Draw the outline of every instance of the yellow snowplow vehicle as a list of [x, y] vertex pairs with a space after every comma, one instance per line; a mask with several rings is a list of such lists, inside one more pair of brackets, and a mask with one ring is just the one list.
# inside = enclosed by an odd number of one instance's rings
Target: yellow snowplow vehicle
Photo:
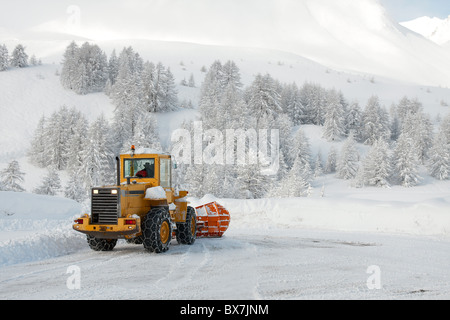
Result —
[[144, 149], [136, 151], [133, 145], [131, 151], [117, 158], [117, 186], [91, 188], [91, 216], [86, 214], [74, 221], [73, 229], [87, 235], [87, 240], [90, 248], [96, 251], [111, 251], [116, 246], [118, 239], [126, 239], [128, 243], [143, 244], [144, 248], [151, 252], [160, 253], [168, 251], [172, 238], [177, 238], [178, 243], [192, 245], [198, 237], [221, 237], [228, 228], [230, 220], [230, 213], [216, 201], [196, 208], [189, 207], [186, 198], [189, 191], [180, 191], [176, 192], [172, 186], [172, 161], [171, 156]]

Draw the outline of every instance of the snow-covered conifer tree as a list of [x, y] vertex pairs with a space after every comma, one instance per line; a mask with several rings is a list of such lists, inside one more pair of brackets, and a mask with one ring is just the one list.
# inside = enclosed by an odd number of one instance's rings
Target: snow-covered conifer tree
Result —
[[334, 141], [339, 140], [345, 135], [345, 128], [344, 107], [341, 102], [339, 94], [333, 90], [329, 92], [327, 102], [328, 102], [325, 115], [324, 131], [323, 136], [330, 141]]
[[360, 142], [362, 139], [362, 129], [363, 117], [361, 109], [358, 103], [357, 102], [353, 102], [349, 107], [346, 113], [345, 118], [346, 133], [349, 134], [347, 133], [353, 132], [354, 138], [356, 141]]
[[326, 173], [336, 173], [338, 154], [336, 149], [333, 145], [330, 149], [327, 159], [325, 170]]
[[382, 139], [377, 139], [373, 144], [369, 152], [363, 162], [364, 170], [364, 177], [367, 185], [379, 187], [389, 187], [392, 176], [392, 167], [391, 156], [389, 152], [389, 146], [387, 142]]
[[143, 112], [140, 116], [137, 121], [134, 135], [130, 141], [125, 145], [129, 146], [134, 145], [141, 148], [148, 148], [156, 150], [162, 150], [159, 137], [157, 121], [154, 115], [148, 112]]
[[302, 162], [300, 158], [297, 158], [294, 163], [293, 167], [291, 169], [284, 178], [280, 182], [278, 186], [271, 194], [272, 194], [278, 197], [303, 197], [308, 196], [309, 190], [311, 187], [310, 182], [310, 174], [307, 169]]
[[411, 187], [417, 185], [421, 178], [418, 171], [419, 162], [417, 158], [417, 153], [414, 149], [414, 141], [409, 137], [407, 135], [401, 134], [398, 140], [394, 153], [394, 158], [395, 176], [399, 184], [405, 187]]
[[82, 182], [80, 178], [77, 174], [74, 173], [70, 175], [70, 178], [64, 190], [64, 195], [66, 198], [74, 200], [80, 203], [81, 203], [85, 200], [87, 196], [86, 191], [83, 186]]
[[9, 67], [9, 55], [7, 47], [3, 44], [4, 45], [0, 45], [0, 71], [4, 71], [8, 69]]
[[194, 80], [194, 76], [195, 75], [191, 74], [188, 81], [188, 87], [194, 88], [196, 87], [195, 78]]
[[23, 68], [28, 67], [28, 56], [25, 51], [25, 47], [21, 44], [18, 44], [12, 53], [11, 57], [10, 64], [12, 67]]
[[428, 152], [432, 144], [432, 134], [433, 130], [432, 126], [431, 121], [428, 116], [421, 112], [417, 112], [415, 113], [409, 112], [405, 117], [404, 121], [403, 121], [401, 133], [405, 136], [410, 138], [413, 142], [413, 148], [417, 155], [418, 159], [423, 165], [428, 157]]
[[32, 138], [31, 145], [28, 155], [30, 162], [39, 167], [42, 168], [46, 167], [48, 164], [48, 156], [46, 152], [48, 150], [45, 132], [46, 128], [46, 121], [45, 116], [42, 116], [38, 123], [38, 125], [34, 133], [33, 140]]
[[284, 86], [281, 95], [281, 104], [284, 111], [291, 119], [295, 125], [299, 125], [305, 122], [305, 109], [302, 103], [301, 98], [300, 91], [296, 83], [292, 83], [292, 84]]
[[342, 148], [339, 159], [337, 163], [337, 176], [342, 179], [349, 180], [355, 178], [359, 168], [359, 155], [356, 148], [356, 144], [352, 131], [349, 135]]
[[319, 152], [317, 153], [315, 162], [314, 167], [314, 177], [319, 177], [324, 174], [323, 160], [321, 151], [319, 149]]
[[432, 147], [430, 151], [431, 155], [429, 161], [430, 174], [434, 177], [440, 180], [446, 180], [450, 178], [450, 145], [447, 140], [444, 133], [441, 130], [436, 136]]
[[73, 40], [66, 49], [63, 57], [62, 68], [60, 78], [61, 83], [63, 87], [70, 90], [74, 90], [74, 78], [76, 73], [78, 73], [79, 64], [78, 61], [79, 47]]
[[20, 166], [17, 160], [12, 160], [5, 169], [1, 171], [1, 180], [0, 185], [2, 185], [3, 191], [24, 192], [25, 190], [21, 184], [24, 180], [25, 173], [20, 170]]
[[159, 85], [158, 83], [159, 92], [156, 93], [159, 94], [159, 107], [156, 112], [169, 112], [174, 111], [178, 109], [178, 100], [177, 93], [178, 93], [176, 89], [175, 80], [170, 68], [164, 69], [163, 67], [162, 73], [159, 79]]
[[100, 186], [115, 183], [114, 155], [110, 148], [111, 144], [109, 132], [109, 126], [104, 116], [102, 114], [90, 127], [89, 129], [87, 142], [82, 153], [82, 166], [80, 171], [80, 175], [83, 180], [86, 190], [96, 186]]
[[108, 73], [111, 86], [115, 84], [116, 79], [118, 75], [119, 69], [119, 60], [116, 53], [115, 49], [114, 49], [109, 59], [108, 66]]
[[34, 193], [42, 195], [56, 196], [61, 190], [61, 181], [58, 172], [57, 168], [53, 166], [49, 166], [47, 174], [42, 180], [42, 184], [33, 191]]
[[248, 102], [248, 106], [256, 120], [257, 129], [259, 127], [259, 123], [262, 118], [266, 116], [271, 116], [276, 119], [277, 114], [282, 112], [281, 103], [281, 97], [277, 89], [276, 83], [274, 79], [268, 74], [264, 75], [258, 74], [255, 78], [248, 90], [249, 101]]
[[372, 96], [369, 100], [363, 115], [363, 125], [364, 143], [368, 145], [373, 145], [377, 140], [381, 139], [388, 140], [390, 137], [390, 130], [388, 113], [385, 109], [381, 107], [379, 99], [377, 96]]
[[294, 138], [294, 149], [293, 147], [294, 162], [298, 161], [299, 163], [305, 170], [308, 174], [306, 178], [310, 179], [312, 173], [311, 166], [311, 152], [309, 140], [306, 136], [302, 129], [299, 129], [296, 134]]

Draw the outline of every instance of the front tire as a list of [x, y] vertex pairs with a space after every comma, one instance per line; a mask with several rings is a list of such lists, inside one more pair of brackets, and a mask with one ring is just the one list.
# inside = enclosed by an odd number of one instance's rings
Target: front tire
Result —
[[144, 248], [151, 252], [162, 253], [168, 251], [169, 249], [172, 237], [172, 228], [170, 216], [169, 211], [165, 208], [153, 208], [147, 215], [143, 223], [143, 228], [142, 232]]
[[177, 230], [176, 235], [178, 243], [182, 244], [191, 245], [195, 242], [196, 238], [197, 229], [196, 220], [196, 214], [194, 208], [190, 207], [187, 208], [186, 222], [183, 224], [177, 224]]
[[90, 248], [95, 251], [112, 251], [115, 247], [117, 243], [117, 239], [101, 239], [88, 235], [87, 236], [87, 241], [89, 245]]

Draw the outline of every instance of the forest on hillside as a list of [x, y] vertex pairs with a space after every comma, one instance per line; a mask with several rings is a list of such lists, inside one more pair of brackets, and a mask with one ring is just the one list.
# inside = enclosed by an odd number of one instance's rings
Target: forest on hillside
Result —
[[[404, 97], [388, 109], [381, 104], [377, 96], [368, 97], [364, 106], [355, 101], [348, 101], [340, 91], [324, 88], [318, 83], [282, 83], [268, 74], [257, 74], [249, 85], [242, 84], [239, 66], [233, 61], [216, 61], [208, 68], [203, 70], [204, 77], [200, 89], [199, 106], [200, 120], [204, 130], [214, 129], [223, 132], [230, 129], [253, 130], [279, 130], [279, 170], [271, 176], [262, 174], [258, 163], [227, 164], [215, 163], [180, 163], [174, 173], [176, 188], [186, 188], [194, 197], [209, 193], [221, 197], [239, 198], [296, 197], [309, 196], [313, 180], [325, 174], [334, 174], [336, 178], [348, 180], [353, 187], [373, 186], [382, 187], [397, 185], [412, 187], [420, 183], [420, 168], [426, 168], [430, 176], [443, 180], [450, 178], [450, 118], [431, 120], [420, 101]], [[90, 124], [81, 112], [63, 105], [56, 113], [42, 117], [36, 130], [29, 154], [30, 161], [38, 167], [49, 168], [50, 181], [56, 181], [59, 170], [67, 170], [71, 177], [67, 186], [45, 187], [46, 182], [34, 192], [50, 194], [54, 190], [64, 191], [67, 197], [82, 201], [93, 186], [115, 184], [115, 157], [122, 152], [127, 151], [132, 144], [139, 148], [161, 149], [155, 114], [180, 110], [176, 81], [169, 68], [160, 63], [145, 61], [132, 47], [124, 48], [118, 56], [113, 51], [109, 58], [97, 45], [86, 43], [79, 47], [74, 41], [66, 48], [60, 78], [62, 87], [80, 94], [103, 92], [110, 97], [115, 108], [113, 121], [107, 121], [103, 115]], [[340, 150], [332, 147], [328, 154], [312, 154], [310, 142], [303, 129], [305, 125], [321, 126], [324, 138], [331, 142], [343, 141]], [[11, 177], [11, 170], [7, 168], [3, 173], [2, 190], [12, 189], [21, 181]], [[203, 150], [214, 147], [214, 138], [204, 136], [202, 143]], [[193, 135], [193, 122], [185, 122], [182, 127]], [[358, 151], [359, 143], [369, 147], [367, 154], [361, 155]], [[268, 150], [275, 146], [268, 141]]]

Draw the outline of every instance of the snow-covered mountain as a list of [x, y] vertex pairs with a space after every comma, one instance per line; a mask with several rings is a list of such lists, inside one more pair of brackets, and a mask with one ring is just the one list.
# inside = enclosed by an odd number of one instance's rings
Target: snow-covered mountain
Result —
[[[83, 21], [75, 36], [89, 38], [96, 40], [112, 39], [111, 34], [117, 33], [117, 37], [147, 39], [163, 41], [178, 41], [230, 47], [265, 48], [292, 53], [338, 70], [370, 74], [426, 85], [450, 87], [450, 79], [446, 71], [450, 69], [450, 57], [447, 50], [434, 44], [394, 21], [378, 0], [252, 0], [248, 1], [230, 0], [225, 4], [207, 0], [191, 0], [187, 1], [148, 1], [144, 4], [137, 0], [133, 10], [124, 10], [119, 13], [110, 8], [96, 14], [96, 21], [88, 21], [86, 12], [90, 12], [89, 4], [83, 4]], [[57, 24], [54, 19], [50, 17], [48, 23], [41, 23], [30, 29], [38, 38], [41, 32], [48, 38], [48, 34], [69, 31], [64, 27], [64, 19]], [[108, 37], [101, 37], [99, 26], [108, 27]], [[45, 46], [41, 46], [44, 54], [48, 54], [48, 40]], [[149, 20], [147, 12], [159, 12]], [[36, 42], [31, 42], [29, 47], [40, 47]]]
[[402, 22], [401, 25], [417, 33], [422, 35], [426, 38], [440, 45], [450, 45], [450, 16], [445, 19], [441, 19], [436, 17], [430, 18], [432, 17], [425, 16], [410, 21]]

